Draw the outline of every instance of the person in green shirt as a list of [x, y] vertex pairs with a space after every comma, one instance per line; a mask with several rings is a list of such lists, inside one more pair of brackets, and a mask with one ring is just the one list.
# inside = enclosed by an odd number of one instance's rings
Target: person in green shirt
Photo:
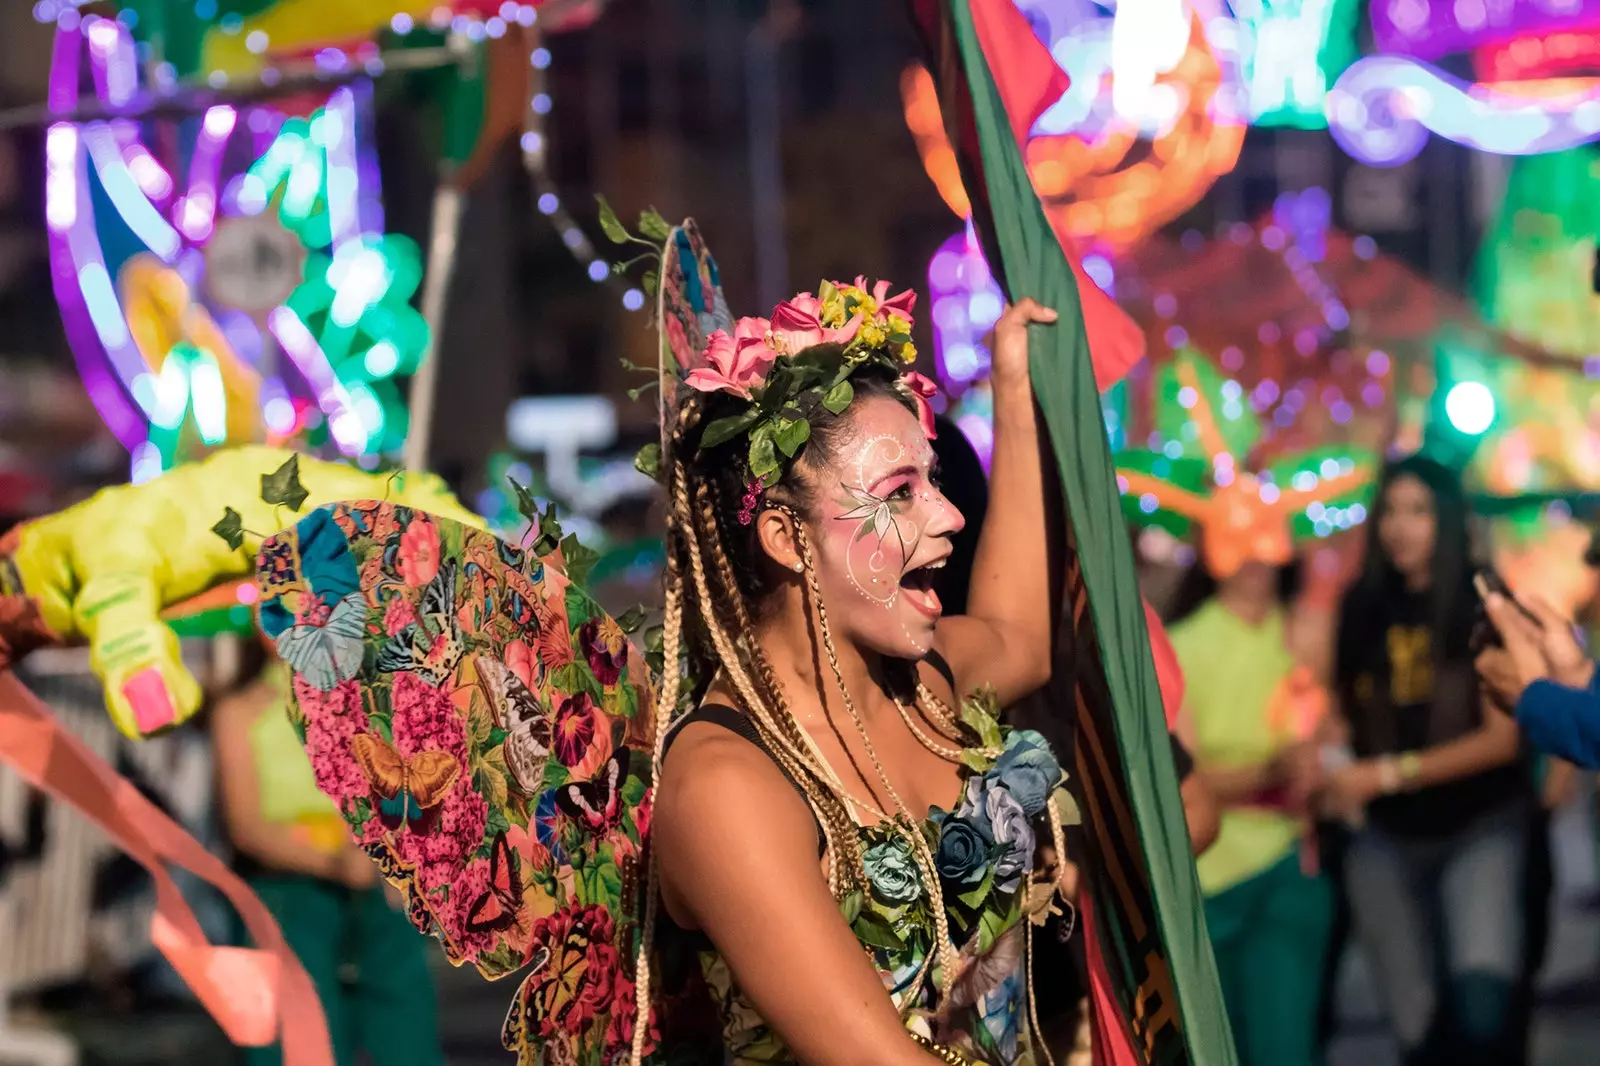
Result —
[[1230, 1021], [1242, 1066], [1313, 1066], [1318, 1060], [1316, 1020], [1332, 914], [1332, 891], [1324, 876], [1303, 869], [1300, 848], [1305, 813], [1319, 776], [1317, 752], [1292, 712], [1300, 671], [1286, 634], [1287, 620], [1279, 599], [1279, 570], [1270, 563], [1251, 558], [1219, 581], [1198, 568], [1190, 578], [1191, 603], [1197, 586], [1215, 585], [1197, 609], [1170, 627], [1170, 637], [1186, 681], [1183, 731], [1192, 735], [1198, 769], [1222, 810], [1216, 842], [1197, 860], [1207, 924], [1217, 962]]

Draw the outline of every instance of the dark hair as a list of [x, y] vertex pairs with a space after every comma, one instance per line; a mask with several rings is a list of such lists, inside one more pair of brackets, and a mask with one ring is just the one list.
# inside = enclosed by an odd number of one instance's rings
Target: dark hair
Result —
[[1367, 541], [1363, 572], [1345, 595], [1340, 614], [1337, 674], [1341, 688], [1363, 669], [1378, 667], [1390, 615], [1405, 594], [1405, 580], [1382, 549], [1379, 531], [1392, 485], [1403, 477], [1414, 478], [1427, 487], [1432, 497], [1436, 531], [1431, 566], [1430, 596], [1434, 655], [1441, 662], [1466, 658], [1474, 614], [1471, 580], [1470, 508], [1458, 474], [1432, 459], [1415, 455], [1387, 464], [1379, 477], [1367, 531]]
[[986, 516], [989, 491], [987, 476], [977, 452], [959, 425], [941, 414], [935, 418], [936, 436], [933, 446], [939, 465], [941, 490], [949, 501], [964, 517], [966, 524], [962, 531], [951, 538], [952, 553], [936, 582], [937, 590], [945, 610], [950, 616], [966, 613], [977, 544]]
[[[748, 460], [749, 438], [744, 434], [702, 451], [697, 445], [705, 428], [718, 419], [742, 412], [748, 403], [728, 393], [704, 393], [698, 424], [687, 430], [683, 442], [685, 468], [690, 480], [708, 484], [715, 520], [738, 585], [753, 610], [760, 612], [779, 583], [779, 575], [759, 542], [755, 526], [741, 524], [739, 517], [751, 477]], [[810, 427], [810, 437], [788, 464], [781, 481], [763, 494], [766, 501], [787, 506], [803, 517], [814, 517], [819, 486], [812, 483], [813, 472], [834, 460], [846, 439], [852, 416], [863, 401], [879, 397], [892, 399], [913, 410], [912, 402], [898, 386], [898, 375], [880, 363], [867, 363], [849, 378], [854, 394], [851, 406], [838, 415], [829, 412], [815, 393], [801, 393], [794, 402]]]
[[[1192, 614], [1217, 593], [1220, 584], [1207, 568], [1197, 551], [1196, 561], [1184, 574], [1163, 617], [1163, 623], [1174, 626]], [[1275, 599], [1280, 606], [1289, 604], [1298, 592], [1301, 584], [1301, 560], [1297, 559], [1275, 569]]]

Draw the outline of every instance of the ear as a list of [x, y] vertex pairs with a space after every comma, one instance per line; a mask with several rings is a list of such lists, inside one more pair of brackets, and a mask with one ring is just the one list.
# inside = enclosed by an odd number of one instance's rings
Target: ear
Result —
[[802, 562], [794, 527], [795, 520], [789, 512], [777, 508], [769, 507], [763, 509], [756, 519], [757, 536], [764, 552], [779, 566], [786, 570], [798, 570]]

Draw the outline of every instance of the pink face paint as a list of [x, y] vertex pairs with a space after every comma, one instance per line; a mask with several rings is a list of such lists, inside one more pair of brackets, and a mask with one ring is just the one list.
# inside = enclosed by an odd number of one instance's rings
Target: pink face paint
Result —
[[902, 658], [921, 658], [932, 648], [934, 628], [943, 611], [932, 580], [951, 550], [949, 540], [965, 523], [933, 481], [934, 454], [915, 416], [893, 400], [881, 399], [863, 404], [855, 416], [854, 437], [831, 468], [818, 473], [823, 489], [818, 578], [835, 631], [875, 652]]

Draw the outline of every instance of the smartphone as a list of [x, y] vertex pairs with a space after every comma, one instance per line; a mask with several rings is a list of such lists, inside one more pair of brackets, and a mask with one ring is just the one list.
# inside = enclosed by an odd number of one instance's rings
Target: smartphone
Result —
[[1475, 573], [1473, 581], [1480, 601], [1477, 607], [1477, 619], [1470, 637], [1469, 650], [1474, 655], [1489, 647], [1499, 647], [1504, 644], [1501, 635], [1487, 616], [1484, 609], [1484, 603], [1490, 594], [1498, 594], [1510, 602], [1524, 616], [1537, 624], [1541, 624], [1539, 619], [1515, 597], [1500, 575], [1491, 568], [1484, 568]]

